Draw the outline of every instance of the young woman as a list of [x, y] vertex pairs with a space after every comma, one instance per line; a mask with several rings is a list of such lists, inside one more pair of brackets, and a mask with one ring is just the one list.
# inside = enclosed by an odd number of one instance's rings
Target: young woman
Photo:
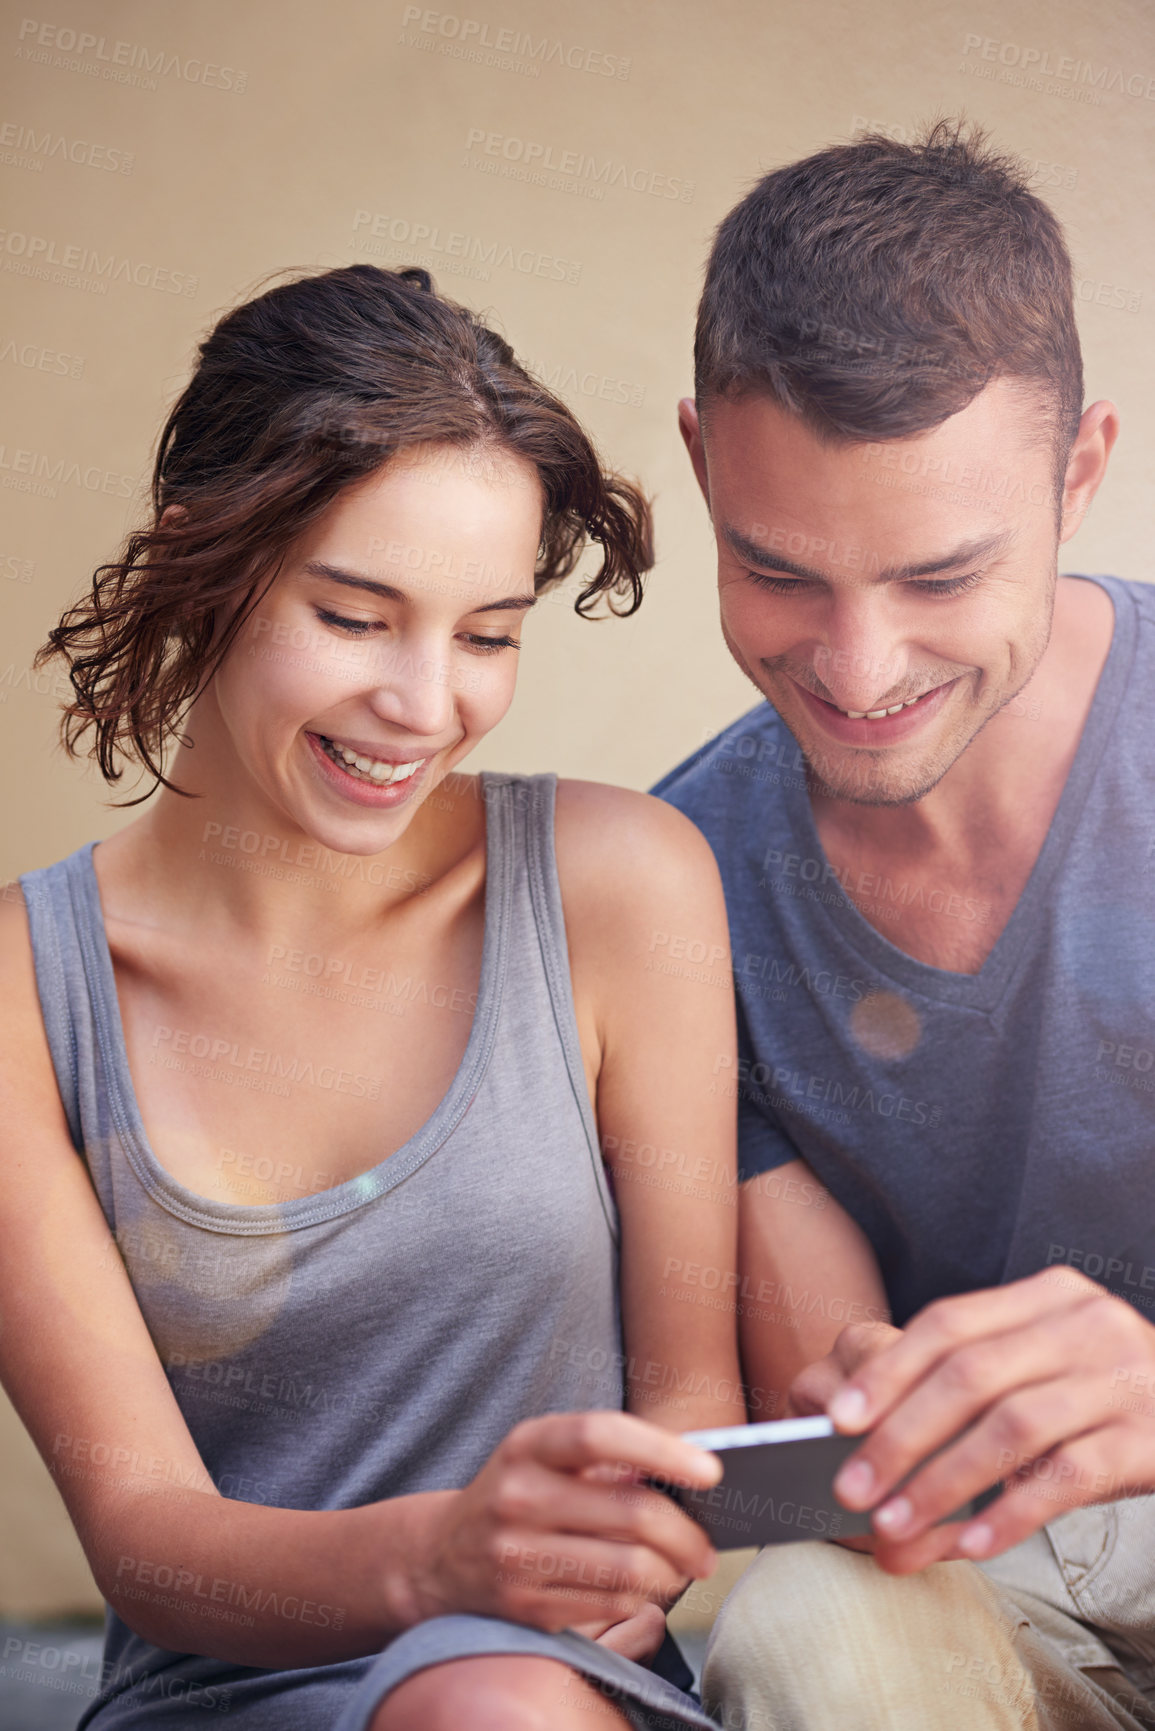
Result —
[[725, 954], [723, 898], [707, 844], [681, 815], [644, 795], [546, 776], [464, 775], [458, 765], [509, 708], [524, 617], [594, 541], [602, 563], [576, 605], [607, 595], [632, 611], [650, 558], [648, 510], [632, 486], [604, 473], [577, 422], [471, 314], [436, 297], [424, 273], [355, 266], [277, 286], [220, 321], [161, 436], [150, 519], [50, 636], [77, 691], [65, 727], [70, 750], [85, 737], [109, 782], [131, 763], [152, 775], [152, 804], [112, 838], [22, 879], [0, 907], [0, 1364], [5, 1384], [56, 1478], [109, 1608], [103, 1689], [84, 1726], [190, 1727], [225, 1709], [239, 1731], [589, 1725], [709, 1725], [692, 1701], [641, 1665], [662, 1638], [662, 1607], [714, 1561], [705, 1536], [646, 1476], [713, 1483], [718, 1464], [675, 1433], [743, 1418], [731, 1312], [666, 1296], [666, 1272], [696, 1262], [704, 1273], [678, 1297], [723, 1293], [734, 1258], [733, 1124], [712, 1078], [733, 1049], [731, 994], [714, 973], [662, 963], [670, 948]]

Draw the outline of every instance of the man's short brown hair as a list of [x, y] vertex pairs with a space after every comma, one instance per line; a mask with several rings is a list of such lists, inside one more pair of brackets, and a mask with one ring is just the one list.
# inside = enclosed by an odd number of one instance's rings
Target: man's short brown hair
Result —
[[1045, 411], [1039, 432], [1057, 442], [1063, 462], [1081, 416], [1083, 386], [1071, 264], [1059, 222], [1029, 187], [1023, 167], [989, 148], [983, 131], [940, 120], [915, 142], [903, 143], [872, 133], [765, 175], [721, 223], [711, 251], [695, 334], [695, 387], [701, 409], [713, 397], [763, 391], [825, 438], [837, 442], [900, 438], [931, 429], [962, 409], [995, 377], [1019, 378], [1041, 387]]

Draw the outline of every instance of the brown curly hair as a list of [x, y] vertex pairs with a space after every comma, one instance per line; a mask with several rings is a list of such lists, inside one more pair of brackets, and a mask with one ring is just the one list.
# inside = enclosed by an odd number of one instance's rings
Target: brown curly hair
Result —
[[117, 559], [96, 569], [88, 596], [67, 610], [37, 655], [37, 667], [58, 654], [67, 658], [75, 699], [65, 707], [61, 738], [74, 758], [85, 735], [107, 783], [121, 779], [121, 759], [142, 766], [155, 780], [137, 802], [170, 783], [162, 770], [165, 749], [279, 568], [289, 547], [340, 493], [409, 446], [500, 446], [533, 464], [542, 485], [545, 511], [534, 586], [540, 593], [572, 573], [588, 541], [601, 548], [600, 568], [579, 592], [574, 609], [584, 617], [603, 594], [612, 613], [631, 614], [641, 602], [643, 574], [654, 564], [649, 504], [633, 484], [603, 469], [591, 441], [567, 407], [517, 362], [508, 343], [470, 311], [438, 296], [426, 271], [356, 264], [280, 284], [223, 316], [200, 348], [198, 365], [161, 432], [152, 479], [152, 521], [128, 536]]

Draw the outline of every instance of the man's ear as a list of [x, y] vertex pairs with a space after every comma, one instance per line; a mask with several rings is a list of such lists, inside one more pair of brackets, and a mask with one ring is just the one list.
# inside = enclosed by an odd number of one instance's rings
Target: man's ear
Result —
[[1105, 474], [1109, 457], [1119, 430], [1119, 414], [1114, 404], [1101, 399], [1084, 410], [1069, 456], [1064, 476], [1060, 536], [1060, 544], [1071, 538], [1079, 528]]
[[678, 405], [678, 418], [680, 431], [688, 451], [695, 475], [708, 508], [710, 503], [707, 466], [700, 418], [694, 398], [683, 398]]

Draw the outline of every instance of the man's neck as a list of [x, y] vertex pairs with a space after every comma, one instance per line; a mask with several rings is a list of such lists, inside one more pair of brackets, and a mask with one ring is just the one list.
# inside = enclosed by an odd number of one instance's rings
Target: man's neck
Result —
[[813, 792], [812, 805], [818, 834], [847, 891], [866, 919], [900, 949], [931, 965], [962, 973], [978, 973], [1012, 914], [1042, 848], [1077, 751], [1111, 641], [1115, 614], [1108, 594], [1095, 583], [1059, 578], [1050, 640], [1036, 670], [1017, 697], [989, 721], [932, 791], [908, 807], [867, 807]]

